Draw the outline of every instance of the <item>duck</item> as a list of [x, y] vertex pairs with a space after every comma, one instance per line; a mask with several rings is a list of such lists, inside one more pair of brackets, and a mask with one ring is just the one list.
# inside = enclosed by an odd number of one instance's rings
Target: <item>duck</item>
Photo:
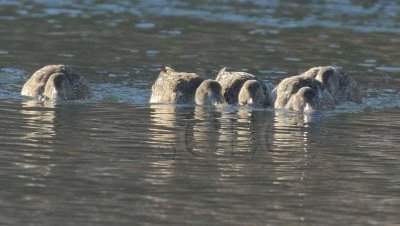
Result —
[[248, 80], [245, 82], [240, 90], [238, 97], [238, 103], [241, 105], [249, 105], [258, 104], [262, 105], [266, 102], [266, 97], [262, 86], [260, 82], [256, 80], [252, 79], [253, 80]]
[[224, 102], [222, 94], [222, 88], [220, 84], [216, 81], [211, 79], [205, 79], [196, 90], [195, 97], [195, 103], [198, 105], [216, 105]]
[[210, 79], [205, 80], [196, 73], [179, 72], [169, 67], [165, 67], [160, 72], [157, 79], [152, 86], [152, 91], [149, 103], [170, 103], [181, 104], [216, 105], [222, 102], [223, 100], [221, 93], [221, 87], [219, 83]]
[[336, 67], [330, 66], [320, 66], [311, 68], [302, 74], [307, 77], [312, 77], [324, 84], [324, 85], [333, 98], [335, 104], [339, 104], [346, 101], [354, 102], [361, 105], [363, 95], [361, 90], [358, 86], [357, 82], [349, 75], [341, 69]]
[[316, 79], [312, 77], [302, 74], [300, 75], [292, 76], [284, 79], [279, 83], [273, 91], [276, 97], [274, 105], [275, 109], [290, 109], [296, 111], [311, 111], [333, 109], [334, 107], [334, 101], [331, 95], [325, 87], [323, 83]]
[[266, 106], [270, 105], [270, 91], [269, 87], [262, 81], [261, 81], [254, 75], [246, 72], [228, 71], [226, 67], [223, 67], [219, 72], [215, 80], [221, 84], [222, 90], [222, 94], [226, 103], [230, 104], [251, 105], [261, 105]]
[[33, 73], [30, 77], [24, 84], [21, 91], [21, 95], [26, 96], [35, 97], [42, 100], [52, 100], [56, 101], [65, 100], [90, 99], [93, 94], [84, 77], [80, 74], [75, 71], [69, 66], [60, 64], [58, 65], [47, 65]]
[[285, 107], [289, 109], [292, 109], [296, 111], [310, 111], [319, 109], [320, 107], [319, 108], [320, 103], [318, 97], [318, 93], [316, 93], [316, 90], [311, 88], [307, 86], [300, 88], [289, 100]]

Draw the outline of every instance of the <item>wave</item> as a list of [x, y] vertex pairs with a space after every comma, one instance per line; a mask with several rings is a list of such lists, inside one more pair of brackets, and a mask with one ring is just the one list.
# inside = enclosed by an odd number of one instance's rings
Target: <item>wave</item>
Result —
[[[375, 1], [351, 1], [347, 0], [339, 1], [321, 1], [315, 0], [304, 3], [296, 3], [296, 1], [280, 1], [276, 0], [268, 1], [253, 0], [213, 1], [209, 0], [201, 1], [187, 1], [179, 0], [171, 1], [163, 0], [149, 1], [145, 0], [135, 1], [122, 0], [112, 3], [99, 3], [93, 0], [83, 1], [71, 0], [65, 1], [33, 0], [31, 4], [41, 7], [33, 7], [29, 4], [24, 4], [23, 2], [2, 0], [0, 4], [5, 6], [10, 5], [16, 7], [16, 17], [36, 17], [43, 18], [55, 16], [82, 17], [105, 15], [126, 14], [141, 18], [150, 17], [183, 17], [215, 22], [230, 22], [263, 25], [270, 27], [285, 28], [319, 26], [330, 28], [344, 28], [357, 31], [370, 32], [379, 32], [400, 33], [400, 27], [397, 15], [400, 11], [400, 3], [396, 1], [379, 0]], [[114, 25], [124, 21], [115, 21]]]

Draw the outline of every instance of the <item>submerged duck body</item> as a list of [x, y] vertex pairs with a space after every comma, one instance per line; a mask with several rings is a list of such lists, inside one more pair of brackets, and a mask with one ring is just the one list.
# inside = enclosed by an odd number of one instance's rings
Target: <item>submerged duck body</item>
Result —
[[296, 111], [301, 111], [316, 110], [321, 108], [321, 103], [318, 97], [318, 93], [316, 93], [316, 90], [311, 88], [307, 86], [300, 88], [289, 100], [285, 107], [289, 109], [292, 109]]
[[242, 105], [249, 104], [257, 104], [265, 106], [269, 105], [269, 100], [270, 92], [268, 88], [264, 82], [258, 80], [256, 76], [246, 72], [230, 72], [223, 68], [218, 74], [216, 80], [221, 84], [222, 90], [222, 94], [225, 100], [229, 104], [234, 104], [238, 103]]
[[83, 76], [76, 72], [70, 67], [63, 65], [47, 65], [34, 73], [25, 83], [21, 91], [21, 95], [42, 98], [50, 100], [67, 100], [88, 99], [92, 97], [92, 92]]
[[201, 105], [206, 104], [218, 104], [222, 99], [220, 85], [214, 81], [210, 80], [205, 80], [195, 73], [178, 72], [171, 68], [167, 67], [162, 70], [152, 87], [152, 92], [149, 103], [165, 103], [188, 104], [196, 103]]
[[199, 105], [214, 105], [225, 102], [224, 101], [221, 91], [222, 93], [222, 88], [220, 84], [216, 81], [211, 79], [206, 79], [208, 80], [204, 80], [196, 90], [195, 97], [195, 103]]
[[264, 92], [264, 90], [260, 82], [256, 80], [252, 79], [253, 80], [248, 80], [245, 82], [240, 90], [238, 97], [238, 103], [241, 105], [248, 105], [257, 104], [264, 105], [266, 101], [266, 96]]
[[362, 103], [362, 93], [356, 81], [352, 78], [346, 73], [342, 70], [338, 68], [330, 66], [320, 66], [318, 67], [314, 67], [303, 73], [302, 75], [306, 77], [310, 77], [314, 78], [324, 84], [324, 85], [334, 100], [335, 104], [338, 104], [342, 102], [349, 101], [357, 103]]
[[334, 106], [334, 102], [332, 97], [330, 93], [326, 90], [324, 85], [319, 81], [315, 78], [303, 75], [298, 75], [283, 79], [278, 85], [274, 91], [276, 96], [274, 107], [278, 109], [282, 109], [282, 108], [295, 110], [298, 111], [311, 110], [315, 110], [332, 109]]

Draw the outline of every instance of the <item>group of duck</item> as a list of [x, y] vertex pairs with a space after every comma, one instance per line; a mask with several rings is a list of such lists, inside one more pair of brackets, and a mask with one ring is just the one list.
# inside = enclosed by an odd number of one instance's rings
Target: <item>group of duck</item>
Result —
[[[342, 70], [336, 67], [328, 66], [322, 66], [312, 68], [298, 75], [285, 78], [275, 86], [269, 82], [262, 81], [256, 76], [250, 73], [229, 71], [225, 68], [221, 69], [215, 79], [205, 79], [195, 73], [179, 72], [167, 67], [161, 70], [156, 81], [152, 86], [152, 92], [149, 103], [191, 104], [204, 105], [231, 104], [248, 105], [257, 105], [282, 109], [289, 109], [297, 111], [320, 110], [333, 109], [337, 104], [347, 101], [362, 103], [362, 93], [355, 80]], [[21, 92], [22, 95], [35, 97], [40, 99], [59, 100], [65, 100], [88, 99], [92, 97], [92, 92], [83, 76], [66, 65], [48, 65], [35, 72], [24, 85]]]

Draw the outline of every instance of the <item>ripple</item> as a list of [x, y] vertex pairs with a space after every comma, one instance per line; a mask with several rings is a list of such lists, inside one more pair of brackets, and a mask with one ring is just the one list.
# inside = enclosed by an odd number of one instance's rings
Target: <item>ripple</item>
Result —
[[365, 59], [364, 62], [366, 63], [370, 63], [371, 64], [376, 63], [376, 60], [374, 59]]
[[101, 84], [92, 84], [92, 88], [94, 96], [91, 102], [98, 102], [96, 101], [105, 102], [116, 102], [143, 103], [147, 103], [149, 98], [147, 92], [143, 92], [143, 90], [119, 84], [107, 83], [103, 83]]
[[253, 35], [260, 35], [264, 36], [268, 33], [267, 30], [263, 29], [255, 29], [248, 32], [250, 33], [248, 34]]
[[276, 52], [276, 47], [275, 46], [267, 45], [263, 47], [265, 48], [264, 49], [268, 52]]
[[28, 76], [26, 71], [20, 69], [14, 68], [0, 68], [0, 99], [22, 99], [24, 98], [20, 96], [20, 92], [21, 86], [19, 84], [26, 80]]
[[375, 67], [375, 64], [367, 63], [360, 63], [356, 65], [359, 65], [357, 66], [368, 67]]
[[148, 30], [155, 28], [157, 26], [153, 23], [149, 22], [143, 22], [141, 23], [135, 24], [135, 28], [139, 29]]
[[367, 96], [363, 98], [363, 104], [358, 104], [351, 102], [345, 102], [340, 104], [336, 106], [334, 110], [329, 113], [358, 113], [366, 111], [376, 111], [394, 109], [400, 108], [400, 96], [398, 91], [391, 89], [386, 89], [374, 90], [370, 89]]
[[285, 60], [295, 62], [301, 61], [301, 59], [299, 58], [291, 57], [288, 57], [284, 58]]
[[153, 57], [157, 56], [160, 52], [161, 51], [155, 50], [148, 50], [147, 49], [146, 54], [148, 57]]
[[182, 55], [178, 57], [181, 59], [192, 59], [197, 58], [200, 56], [197, 54], [190, 54], [186, 55]]
[[162, 34], [164, 34], [171, 37], [176, 37], [182, 35], [182, 31], [181, 31], [177, 29], [172, 29], [174, 30], [163, 30], [159, 32]]
[[52, 8], [48, 8], [44, 10], [46, 14], [51, 16], [60, 15], [66, 15], [72, 17], [76, 17], [82, 14], [82, 12], [81, 10], [73, 9], [68, 9]]
[[339, 44], [329, 44], [329, 48], [338, 49], [341, 47]]
[[72, 58], [76, 56], [73, 54], [65, 53], [61, 53], [57, 55], [59, 56], [68, 58]]
[[[36, 17], [59, 16], [80, 17], [100, 15], [119, 14], [127, 13], [142, 18], [147, 16], [166, 17], [172, 16], [193, 18], [205, 21], [219, 22], [223, 21], [230, 22], [234, 22], [280, 28], [309, 27], [321, 26], [328, 28], [343, 28], [357, 31], [368, 32], [381, 32], [400, 33], [399, 22], [396, 16], [400, 10], [400, 4], [395, 1], [388, 1], [380, 0], [372, 2], [369, 7], [365, 7], [353, 1], [345, 1], [337, 2], [313, 1], [307, 4], [301, 4], [289, 2], [282, 2], [274, 1], [264, 4], [257, 0], [251, 0], [246, 4], [240, 0], [218, 3], [206, 1], [195, 4], [187, 3], [181, 0], [171, 1], [120, 1], [113, 3], [102, 3], [96, 4], [92, 1], [87, 1], [80, 3], [71, 0], [58, 3], [51, 1], [37, 0], [33, 1], [33, 5], [38, 5], [45, 10], [40, 14], [34, 11], [38, 8], [29, 4], [22, 4], [2, 0], [0, 5], [17, 5], [19, 11], [23, 13], [19, 16]], [[138, 29], [153, 29], [153, 23], [144, 22], [138, 24]], [[249, 33], [254, 34], [265, 35], [271, 32], [264, 29], [255, 29]], [[300, 18], [296, 12], [307, 11], [308, 13]], [[281, 14], [279, 13], [282, 8], [286, 9], [287, 13]], [[247, 6], [240, 8], [240, 12], [236, 8], [240, 6]]]
[[376, 67], [377, 70], [388, 72], [400, 72], [400, 66], [379, 66], [381, 67]]

